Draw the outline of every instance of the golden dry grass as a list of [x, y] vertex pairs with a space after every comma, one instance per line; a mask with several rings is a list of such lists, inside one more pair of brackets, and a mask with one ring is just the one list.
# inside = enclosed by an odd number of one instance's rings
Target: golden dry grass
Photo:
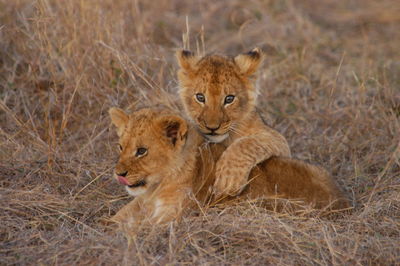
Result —
[[[0, 264], [70, 264], [242, 264], [301, 265], [305, 264], [388, 265], [400, 264], [400, 18], [400, 4], [394, 0], [377, 1], [369, 0], [335, 1], [300, 0], [202, 1], [163, 0], [157, 1], [104, 0], [98, 1], [0, 0]], [[192, 50], [237, 54], [259, 45], [266, 53], [267, 59], [260, 73], [259, 85], [261, 89], [259, 105], [268, 121], [287, 137], [295, 157], [324, 165], [348, 192], [354, 205], [354, 212], [331, 219], [322, 218], [311, 212], [300, 214], [266, 212], [249, 203], [224, 209], [211, 209], [204, 215], [191, 215], [167, 228], [146, 228], [129, 246], [122, 234], [109, 230], [102, 222], [129, 200], [124, 190], [110, 178], [116, 157], [116, 137], [106, 112], [111, 105], [133, 110], [136, 106], [177, 101], [174, 51], [182, 46], [182, 34], [187, 31], [187, 20], [190, 26], [190, 35], [183, 38]]]

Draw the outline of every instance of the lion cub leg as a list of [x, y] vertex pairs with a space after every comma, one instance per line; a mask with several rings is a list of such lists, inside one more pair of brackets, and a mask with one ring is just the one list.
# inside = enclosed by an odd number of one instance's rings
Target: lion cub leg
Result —
[[142, 225], [149, 225], [162, 224], [173, 220], [179, 218], [179, 208], [179, 204], [175, 206], [169, 203], [167, 203], [162, 199], [157, 197], [145, 198], [138, 197], [126, 205], [114, 215], [111, 219], [111, 221], [115, 222], [124, 233], [132, 237], [137, 235], [138, 231]]
[[143, 199], [139, 196], [130, 202], [117, 212], [111, 219], [111, 221], [116, 223], [119, 227], [121, 229], [127, 233], [127, 234], [132, 236], [136, 234], [139, 226], [145, 218], [145, 214], [143, 210]]
[[214, 186], [214, 193], [219, 196], [225, 195], [234, 196], [238, 194], [243, 190], [247, 183], [249, 174], [253, 167], [272, 156], [290, 156], [290, 151], [286, 139], [280, 135], [277, 139], [276, 135], [266, 134], [268, 133], [242, 137], [233, 142], [224, 152], [216, 164], [216, 180]]
[[164, 187], [157, 195], [152, 201], [152, 206], [151, 217], [149, 217], [149, 222], [153, 224], [163, 224], [174, 220], [178, 220], [181, 216], [183, 210], [189, 205], [190, 201], [191, 188], [186, 185], [188, 184], [183, 184], [171, 182], [171, 184]]
[[189, 203], [189, 195], [190, 189], [183, 185], [177, 185], [165, 186], [163, 188], [152, 193], [142, 195], [137, 197], [126, 205], [113, 216], [111, 220], [119, 225], [119, 227], [129, 235], [132, 236], [136, 235], [140, 225], [146, 224], [151, 225], [160, 224], [164, 224], [180, 218], [182, 212]]

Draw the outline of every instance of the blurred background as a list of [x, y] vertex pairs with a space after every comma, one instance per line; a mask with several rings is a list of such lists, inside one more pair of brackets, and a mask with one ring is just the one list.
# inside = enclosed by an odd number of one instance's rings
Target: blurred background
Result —
[[[0, 207], [0, 264], [83, 264], [92, 263], [147, 264], [184, 263], [207, 264], [256, 263], [287, 264], [399, 264], [400, 170], [399, 164], [400, 150], [400, 2], [396, 0], [359, 0], [337, 1], [300, 0], [198, 1], [167, 0], [151, 1], [105, 0], [34, 1], [22, 0], [0, 0], [0, 197], [2, 203]], [[176, 106], [177, 99], [176, 63], [174, 55], [177, 49], [186, 48], [201, 54], [214, 53], [235, 55], [259, 46], [267, 56], [259, 75], [258, 85], [260, 89], [259, 106], [268, 122], [288, 139], [294, 157], [323, 165], [330, 171], [352, 200], [355, 209], [351, 214], [333, 221], [314, 216], [269, 213], [244, 206], [229, 207], [222, 215], [215, 209], [203, 217], [189, 217], [178, 226], [167, 230], [149, 229], [129, 247], [122, 236], [108, 231], [102, 222], [130, 200], [111, 177], [117, 154], [117, 139], [106, 112], [113, 105], [129, 110], [159, 103]]]

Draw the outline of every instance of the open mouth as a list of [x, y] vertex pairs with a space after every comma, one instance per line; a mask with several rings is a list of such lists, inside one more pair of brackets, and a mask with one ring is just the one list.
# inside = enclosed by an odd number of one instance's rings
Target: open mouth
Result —
[[133, 184], [129, 184], [128, 180], [125, 177], [119, 176], [117, 178], [120, 184], [126, 185], [126, 186], [130, 188], [134, 188], [144, 186], [146, 185], [146, 181], [143, 179]]
[[128, 185], [129, 188], [134, 188], [138, 187], [147, 185], [146, 184], [146, 181], [145, 180], [141, 180], [131, 185]]

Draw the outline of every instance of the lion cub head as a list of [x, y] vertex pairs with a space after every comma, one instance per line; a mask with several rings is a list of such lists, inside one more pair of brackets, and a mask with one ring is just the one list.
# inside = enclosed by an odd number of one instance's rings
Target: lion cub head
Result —
[[253, 111], [255, 107], [256, 90], [253, 83], [253, 76], [263, 59], [263, 54], [257, 47], [251, 51], [245, 54], [241, 54], [233, 58], [229, 58], [216, 55], [211, 55], [201, 58], [188, 51], [178, 51], [177, 56], [180, 67], [178, 73], [178, 77], [180, 84], [180, 96], [184, 105], [186, 112], [195, 123], [202, 134], [212, 142], [220, 142], [229, 136], [247, 115]]
[[163, 181], [163, 177], [175, 169], [179, 168], [184, 163], [183, 159], [179, 156], [186, 140], [188, 128], [186, 122], [181, 118], [165, 110], [143, 109], [129, 115], [120, 109], [116, 108], [111, 108], [109, 112], [112, 122], [116, 126], [119, 139], [119, 145], [120, 152], [119, 159], [115, 168], [114, 176], [120, 183], [124, 185], [129, 194], [136, 196], [144, 193], [150, 187], [158, 184]]

